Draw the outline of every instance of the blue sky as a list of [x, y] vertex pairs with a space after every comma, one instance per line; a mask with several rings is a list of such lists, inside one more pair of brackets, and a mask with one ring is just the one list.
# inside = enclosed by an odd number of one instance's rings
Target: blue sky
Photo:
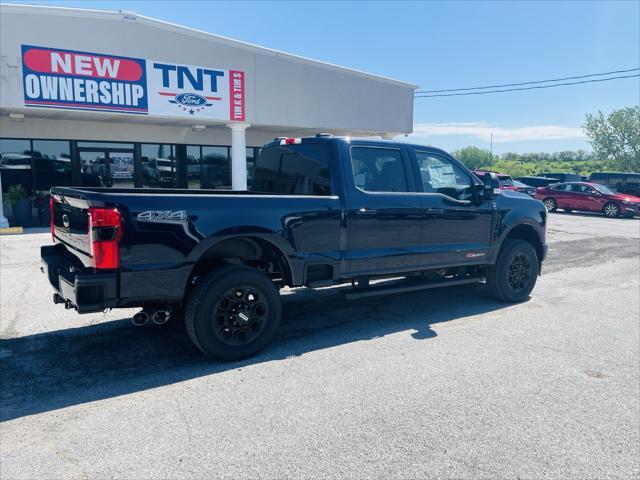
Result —
[[[116, 10], [123, 9], [247, 42], [418, 84], [423, 89], [447, 89], [538, 80], [640, 67], [640, 1], [499, 2], [291, 2], [121, 1], [80, 0], [45, 2], [14, 2]], [[586, 114], [640, 104], [640, 77], [616, 81], [503, 94], [422, 99], [415, 100], [413, 141], [435, 145], [451, 150], [468, 145], [489, 148], [489, 131], [494, 133], [494, 152], [555, 151], [590, 147], [580, 129]]]

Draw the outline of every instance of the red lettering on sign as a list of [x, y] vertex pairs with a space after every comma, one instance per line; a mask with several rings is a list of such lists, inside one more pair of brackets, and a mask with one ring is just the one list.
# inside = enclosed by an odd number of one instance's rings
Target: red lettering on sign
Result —
[[134, 60], [98, 55], [75, 53], [62, 50], [55, 50], [31, 48], [24, 55], [24, 61], [27, 67], [36, 72], [110, 79], [126, 81], [139, 81], [143, 74], [141, 65]]

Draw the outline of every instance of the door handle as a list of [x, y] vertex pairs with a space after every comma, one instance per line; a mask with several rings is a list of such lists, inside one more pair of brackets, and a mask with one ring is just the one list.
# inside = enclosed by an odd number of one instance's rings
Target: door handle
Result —
[[443, 215], [445, 212], [446, 211], [442, 208], [427, 208], [426, 211], [428, 214], [437, 215]]
[[377, 214], [377, 210], [375, 209], [359, 208], [356, 213], [360, 215], [375, 215]]

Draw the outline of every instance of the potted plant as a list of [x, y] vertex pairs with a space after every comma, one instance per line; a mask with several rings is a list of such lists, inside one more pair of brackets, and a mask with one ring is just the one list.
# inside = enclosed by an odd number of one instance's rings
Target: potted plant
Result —
[[49, 201], [50, 197], [49, 192], [39, 191], [34, 194], [32, 201], [33, 207], [37, 209], [38, 221], [39, 226], [45, 227], [49, 225], [50, 221]]
[[11, 206], [13, 213], [14, 221], [17, 226], [29, 226], [31, 218], [31, 204], [26, 191], [19, 183], [10, 187], [6, 196], [8, 205]]

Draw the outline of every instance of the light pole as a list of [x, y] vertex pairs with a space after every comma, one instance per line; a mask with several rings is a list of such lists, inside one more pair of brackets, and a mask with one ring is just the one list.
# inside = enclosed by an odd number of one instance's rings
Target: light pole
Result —
[[490, 136], [490, 171], [493, 171], [492, 166], [493, 155], [492, 154], [492, 141], [493, 135], [491, 131]]

